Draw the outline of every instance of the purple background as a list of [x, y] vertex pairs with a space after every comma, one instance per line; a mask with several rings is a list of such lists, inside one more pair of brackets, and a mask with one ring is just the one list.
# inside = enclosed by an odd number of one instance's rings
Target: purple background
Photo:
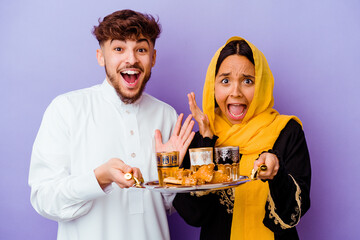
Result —
[[[90, 32], [97, 19], [119, 9], [129, 8], [159, 16], [164, 31], [157, 43], [157, 62], [146, 91], [174, 106], [178, 112], [189, 113], [186, 93], [194, 91], [200, 105], [203, 83], [207, 67], [213, 54], [230, 36], [237, 35], [244, 37], [253, 43], [265, 54], [275, 77], [275, 107], [280, 113], [298, 115], [303, 122], [311, 157], [313, 173], [311, 194], [312, 206], [298, 226], [301, 239], [358, 239], [360, 235], [359, 218], [360, 211], [359, 176], [360, 163], [359, 158], [360, 115], [359, 111], [360, 69], [360, 1], [332, 1], [328, 0], [314, 1], [259, 0], [215, 1], [206, 0], [156, 1], [117, 1], [113, 0], [99, 1], [19, 1], [2, 1], [0, 3], [0, 78], [1, 84], [0, 107], [0, 164], [0, 239], [29, 239], [44, 240], [56, 238], [57, 224], [38, 215], [29, 202], [30, 189], [27, 182], [32, 145], [38, 130], [44, 110], [53, 98], [62, 93], [100, 83], [104, 80], [104, 69], [97, 65], [96, 56], [97, 42]], [[200, 230], [189, 226], [176, 214], [169, 217], [172, 239], [198, 239]]]

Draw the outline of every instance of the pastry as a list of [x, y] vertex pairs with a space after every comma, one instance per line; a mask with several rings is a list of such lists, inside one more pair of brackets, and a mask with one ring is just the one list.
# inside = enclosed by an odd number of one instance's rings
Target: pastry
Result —
[[231, 180], [229, 176], [228, 175], [223, 173], [219, 171], [215, 171], [213, 175], [213, 177], [210, 183], [218, 183], [229, 182]]
[[199, 168], [197, 172], [192, 175], [193, 176], [197, 179], [201, 179], [205, 181], [206, 182], [210, 182], [212, 180], [213, 176], [214, 169], [215, 165], [213, 164], [209, 164], [207, 165], [203, 165]]

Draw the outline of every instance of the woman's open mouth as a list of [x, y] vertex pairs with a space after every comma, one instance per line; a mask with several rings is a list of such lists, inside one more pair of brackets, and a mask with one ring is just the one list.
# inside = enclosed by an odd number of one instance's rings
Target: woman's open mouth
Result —
[[228, 104], [227, 109], [228, 109], [229, 117], [234, 120], [239, 120], [243, 119], [246, 113], [247, 107], [247, 105], [245, 104]]

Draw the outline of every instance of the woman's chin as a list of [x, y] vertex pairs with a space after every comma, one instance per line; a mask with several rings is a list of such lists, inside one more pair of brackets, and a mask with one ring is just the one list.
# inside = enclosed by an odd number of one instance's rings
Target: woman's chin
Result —
[[246, 112], [245, 110], [242, 114], [238, 115], [233, 114], [229, 112], [227, 113], [227, 117], [229, 121], [233, 124], [238, 124], [242, 123], [243, 120], [246, 114]]

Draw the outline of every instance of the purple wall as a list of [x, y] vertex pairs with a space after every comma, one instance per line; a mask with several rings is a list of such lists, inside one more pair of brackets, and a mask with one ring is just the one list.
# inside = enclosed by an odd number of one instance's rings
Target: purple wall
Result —
[[[27, 182], [31, 150], [44, 110], [54, 97], [65, 92], [101, 83], [104, 78], [104, 70], [97, 65], [96, 56], [97, 42], [90, 32], [93, 25], [97, 24], [97, 19], [119, 9], [127, 8], [158, 15], [163, 27], [163, 32], [156, 45], [158, 57], [147, 92], [171, 104], [180, 112], [189, 113], [186, 96], [189, 91], [194, 91], [200, 104], [203, 82], [207, 66], [213, 54], [230, 36], [237, 35], [244, 37], [256, 45], [266, 56], [275, 77], [275, 106], [282, 114], [296, 114], [303, 122], [312, 160], [313, 176], [311, 193], [312, 207], [302, 220], [298, 228], [301, 239], [358, 239], [360, 232], [358, 221], [360, 210], [359, 175], [360, 163], [358, 155], [360, 146], [359, 140], [360, 132], [359, 122], [360, 84], [360, 1], [309, 0], [296, 2], [283, 0], [266, 1], [258, 0], [211, 1], [207, 0], [187, 1], [120, 1], [114, 0], [102, 1], [44, 1], [38, 0], [26, 1], [0, 1], [0, 77], [1, 85], [0, 106], [0, 165], [0, 239], [29, 239], [44, 240], [56, 238], [56, 223], [41, 217], [31, 207], [29, 199], [30, 191]], [[198, 239], [199, 230], [189, 226], [176, 214], [169, 217], [172, 239]]]

